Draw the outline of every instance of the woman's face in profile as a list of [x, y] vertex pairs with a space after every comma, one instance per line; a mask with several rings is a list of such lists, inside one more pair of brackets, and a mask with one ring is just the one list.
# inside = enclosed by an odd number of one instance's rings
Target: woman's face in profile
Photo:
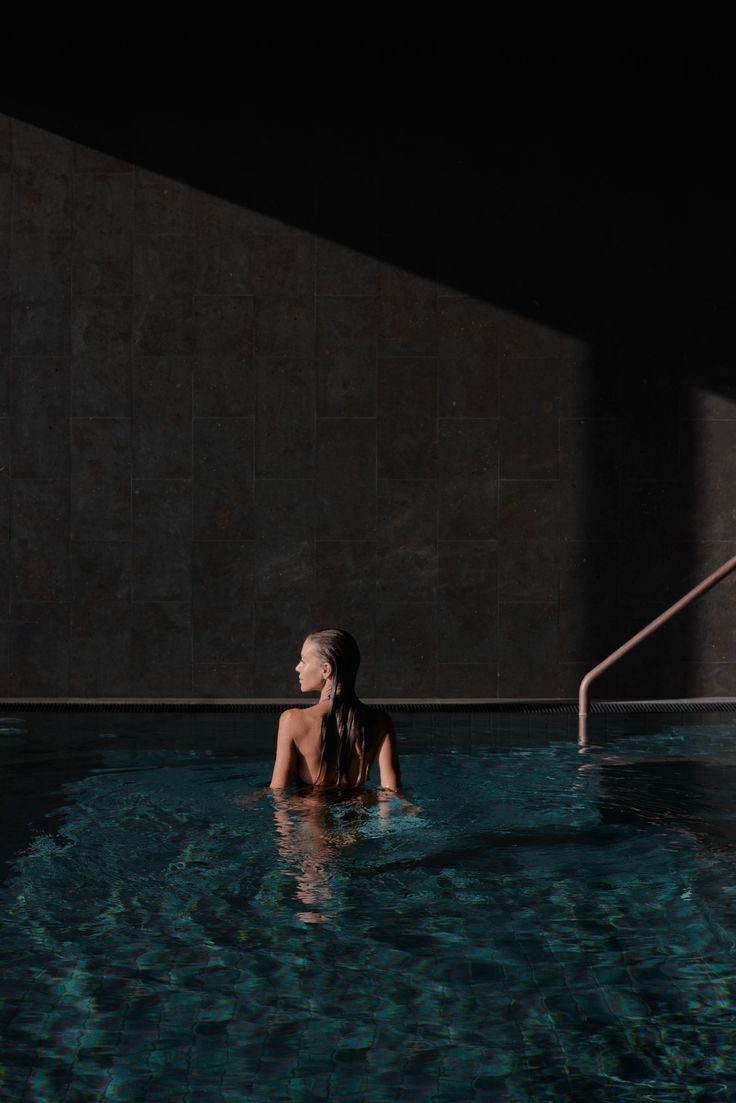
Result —
[[295, 669], [299, 676], [300, 688], [302, 692], [320, 692], [326, 682], [330, 667], [319, 659], [315, 645], [306, 639], [302, 647], [300, 659]]

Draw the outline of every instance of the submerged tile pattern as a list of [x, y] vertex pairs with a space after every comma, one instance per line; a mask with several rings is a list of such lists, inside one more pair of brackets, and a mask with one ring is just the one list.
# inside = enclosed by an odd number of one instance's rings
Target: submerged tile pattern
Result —
[[[596, 742], [610, 754], [580, 770], [575, 717], [473, 712], [399, 716], [399, 738], [411, 748], [411, 805], [370, 795], [325, 803], [285, 797], [254, 800], [272, 737], [273, 717], [251, 713], [126, 715], [22, 714], [0, 729], [4, 796], [19, 834], [2, 835], [0, 854], [8, 866], [1, 893], [0, 985], [4, 1099], [273, 1102], [465, 1103], [469, 1100], [727, 1099], [733, 1096], [734, 881], [732, 867], [732, 722], [673, 723], [673, 716], [595, 717]], [[61, 742], [75, 751], [55, 756], [53, 773], [35, 770]]]
[[[726, 381], [720, 401], [688, 406], [670, 366], [637, 369], [634, 395], [618, 384], [618, 369], [576, 337], [453, 286], [434, 257], [459, 253], [443, 239], [455, 223], [390, 172], [405, 154], [389, 142], [383, 151], [384, 187], [375, 194], [357, 172], [341, 176], [294, 147], [313, 213], [299, 228], [19, 121], [2, 118], [0, 132], [0, 312], [0, 691], [6, 694], [280, 696], [294, 693], [292, 670], [301, 636], [308, 628], [336, 622], [356, 632], [365, 656], [363, 694], [454, 697], [571, 695], [585, 670], [693, 582], [691, 463], [694, 443], [702, 441], [702, 500], [697, 557], [717, 564], [736, 550], [729, 477], [736, 423]], [[734, 587], [707, 603], [687, 641], [670, 632], [651, 651], [653, 663], [630, 664], [604, 686], [629, 696], [646, 680], [648, 693], [731, 692], [734, 655], [728, 626]], [[376, 247], [351, 247], [319, 233], [335, 211], [359, 201], [365, 205], [364, 232]], [[399, 235], [410, 235], [417, 272], [387, 260]]]

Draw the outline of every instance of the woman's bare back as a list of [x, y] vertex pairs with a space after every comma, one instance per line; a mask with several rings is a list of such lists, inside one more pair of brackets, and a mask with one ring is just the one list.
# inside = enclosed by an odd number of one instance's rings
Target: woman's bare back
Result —
[[[298, 783], [326, 788], [336, 788], [338, 780], [336, 766], [328, 767], [326, 774], [319, 782], [322, 720], [328, 710], [328, 701], [321, 701], [305, 709], [290, 709], [281, 714], [279, 726], [276, 760], [271, 788], [279, 788]], [[341, 788], [357, 788], [366, 782], [374, 761], [378, 757], [381, 787], [397, 790], [400, 782], [395, 735], [390, 717], [385, 713], [371, 709], [366, 715], [366, 754], [364, 759], [354, 755]]]

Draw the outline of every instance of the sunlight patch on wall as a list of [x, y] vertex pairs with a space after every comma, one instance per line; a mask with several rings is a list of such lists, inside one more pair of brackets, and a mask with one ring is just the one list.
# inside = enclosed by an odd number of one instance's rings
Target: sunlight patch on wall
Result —
[[[722, 389], [694, 385], [691, 393], [692, 439], [695, 472], [693, 585], [736, 554], [736, 400], [730, 380], [725, 376]], [[692, 611], [694, 652], [701, 661], [695, 671], [698, 680], [692, 691], [705, 695], [735, 695], [736, 691], [736, 579], [732, 574], [696, 603]]]

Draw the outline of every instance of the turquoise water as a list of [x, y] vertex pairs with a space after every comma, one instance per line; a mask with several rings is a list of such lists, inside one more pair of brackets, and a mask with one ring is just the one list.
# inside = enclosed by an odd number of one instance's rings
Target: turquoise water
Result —
[[263, 749], [238, 750], [234, 719], [224, 741], [190, 733], [177, 749], [170, 720], [163, 746], [149, 716], [144, 739], [110, 715], [79, 736], [65, 780], [48, 747], [23, 763], [30, 720], [11, 716], [0, 723], [7, 777], [41, 776], [50, 796], [9, 861], [2, 897], [2, 1044], [0, 1098], [14, 1101], [361, 1101], [580, 1100], [727, 1100], [736, 1085], [733, 1019], [736, 969], [736, 813], [730, 809], [736, 765], [732, 724], [672, 725], [639, 735], [635, 723], [603, 734], [582, 754], [569, 724], [526, 719], [508, 727], [443, 731], [444, 718], [405, 720], [403, 767], [408, 796], [327, 801], [300, 794], [257, 796], [269, 770]]

